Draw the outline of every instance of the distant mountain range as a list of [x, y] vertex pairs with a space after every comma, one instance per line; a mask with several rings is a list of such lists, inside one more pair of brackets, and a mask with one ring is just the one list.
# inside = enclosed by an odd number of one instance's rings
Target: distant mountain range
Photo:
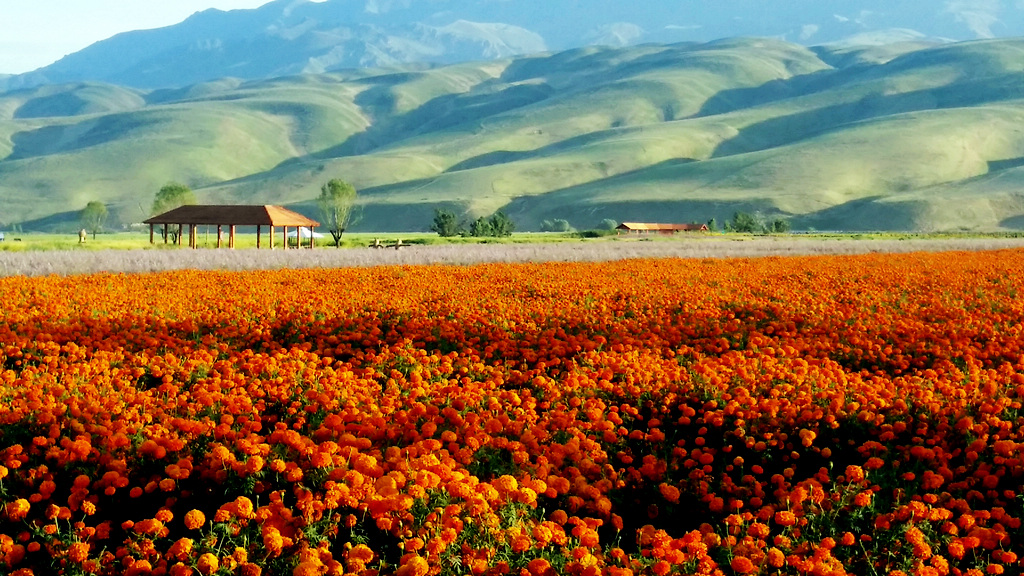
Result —
[[95, 199], [109, 206], [112, 228], [145, 220], [157, 189], [171, 179], [191, 185], [201, 203], [283, 204], [316, 218], [315, 198], [323, 182], [335, 177], [351, 181], [359, 191], [359, 231], [423, 231], [437, 208], [454, 210], [468, 220], [504, 209], [522, 230], [537, 230], [545, 219], [565, 219], [578, 228], [591, 228], [607, 218], [619, 221], [722, 222], [739, 210], [822, 230], [1024, 230], [1024, 38], [949, 43], [920, 40], [873, 46], [836, 45], [809, 47], [776, 39], [739, 38], [708, 42], [584, 48], [440, 66], [413, 65], [250, 80], [230, 77], [178, 87], [148, 89], [91, 80], [50, 84], [0, 93], [0, 231], [15, 223], [27, 230], [78, 230], [78, 211]]
[[744, 36], [775, 38], [805, 45], [819, 45], [847, 40], [859, 44], [924, 38], [954, 40], [1024, 35], [1024, 8], [1014, 0], [951, 0], [932, 2], [877, 0], [719, 0], [325, 0], [277, 0], [254, 10], [206, 10], [170, 27], [119, 34], [33, 72], [0, 78], [0, 91], [80, 81], [96, 81], [143, 89], [180, 87], [226, 77], [248, 80], [372, 67], [386, 67], [415, 63], [447, 64], [494, 59], [594, 45], [620, 47], [649, 43], [704, 42], [720, 38]]

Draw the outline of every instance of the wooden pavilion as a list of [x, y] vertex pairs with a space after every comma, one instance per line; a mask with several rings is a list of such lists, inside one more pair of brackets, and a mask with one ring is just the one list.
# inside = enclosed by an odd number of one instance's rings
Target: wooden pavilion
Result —
[[[176, 245], [182, 245], [183, 227], [188, 227], [189, 247], [197, 249], [197, 229], [199, 225], [217, 225], [217, 247], [222, 248], [224, 237], [224, 226], [229, 228], [228, 247], [235, 248], [236, 226], [255, 226], [257, 230], [257, 248], [262, 248], [262, 234], [264, 225], [269, 227], [269, 248], [274, 249], [276, 227], [283, 227], [283, 248], [288, 249], [288, 231], [290, 227], [309, 229], [309, 249], [313, 248], [315, 243], [313, 231], [320, 223], [279, 206], [263, 205], [185, 205], [143, 221], [150, 226], [150, 242], [154, 243], [156, 225], [162, 225], [164, 242], [167, 243], [169, 227], [176, 227]], [[302, 234], [296, 234], [297, 247], [302, 247]]]

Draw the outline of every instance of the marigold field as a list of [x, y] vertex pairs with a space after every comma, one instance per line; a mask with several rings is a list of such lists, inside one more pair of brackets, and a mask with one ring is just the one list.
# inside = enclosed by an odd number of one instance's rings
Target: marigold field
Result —
[[199, 272], [0, 279], [0, 572], [10, 574], [253, 575], [428, 574], [598, 575], [733, 574], [979, 575], [1022, 572], [1024, 501], [1024, 250], [990, 252], [711, 260], [641, 260], [584, 264], [502, 264], [249, 272]]

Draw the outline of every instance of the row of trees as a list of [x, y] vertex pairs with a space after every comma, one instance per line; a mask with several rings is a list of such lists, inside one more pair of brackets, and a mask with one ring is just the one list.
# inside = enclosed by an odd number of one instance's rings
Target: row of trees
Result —
[[[791, 231], [790, 223], [786, 220], [778, 218], [767, 222], [758, 216], [744, 212], [735, 212], [732, 220], [726, 221], [722, 230], [726, 232], [747, 233], [755, 234], [760, 233], [787, 233]], [[707, 224], [710, 231], [718, 231], [717, 223], [715, 219], [711, 219]]]
[[[335, 246], [339, 246], [343, 233], [352, 221], [357, 195], [354, 185], [340, 179], [331, 179], [321, 187], [317, 202], [322, 223], [331, 233]], [[460, 219], [453, 211], [436, 209], [430, 230], [443, 237], [467, 236], [472, 237], [508, 237], [515, 231], [515, 222], [502, 211], [470, 221]], [[735, 212], [732, 220], [726, 221], [723, 227], [724, 232], [751, 233], [786, 233], [790, 231], [790, 223], [782, 219], [766, 221], [756, 215], [744, 212]], [[188, 186], [177, 182], [170, 182], [162, 187], [155, 195], [150, 214], [160, 214], [182, 206], [197, 204], [196, 196]], [[83, 228], [95, 236], [103, 227], [108, 217], [107, 207], [100, 201], [90, 201], [80, 214], [80, 220]], [[574, 230], [567, 219], [551, 219], [541, 222], [541, 230], [548, 232], [570, 232]], [[605, 219], [598, 228], [612, 230], [617, 226], [617, 221]], [[707, 224], [710, 231], [719, 231], [717, 222], [713, 217]]]
[[511, 236], [515, 229], [515, 222], [503, 212], [499, 211], [488, 217], [480, 217], [471, 222], [460, 220], [454, 212], [437, 209], [431, 226], [430, 230], [443, 237], [467, 236], [474, 237], [504, 237]]

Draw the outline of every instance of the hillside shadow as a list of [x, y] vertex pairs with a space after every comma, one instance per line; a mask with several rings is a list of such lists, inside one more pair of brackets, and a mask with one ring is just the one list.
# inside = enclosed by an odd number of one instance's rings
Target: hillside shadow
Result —
[[1014, 158], [996, 161], [988, 161], [988, 172], [991, 173], [999, 171], [1008, 170], [1019, 167], [1024, 166], [1024, 157]]
[[331, 158], [364, 154], [394, 142], [425, 134], [442, 131], [462, 125], [475, 125], [473, 129], [480, 129], [479, 122], [488, 117], [527, 106], [549, 98], [555, 91], [550, 86], [542, 83], [513, 85], [483, 93], [450, 94], [437, 97], [404, 114], [392, 116], [395, 104], [394, 96], [387, 87], [376, 87], [365, 91], [356, 97], [355, 103], [365, 110], [381, 116], [363, 132], [354, 135], [339, 145], [315, 154], [314, 158]]
[[1018, 215], [1000, 221], [999, 224], [1000, 227], [1020, 230], [1024, 229], [1024, 215]]
[[769, 119], [743, 128], [736, 136], [719, 144], [711, 157], [721, 157], [753, 152], [790, 144], [829, 132], [842, 126], [883, 117], [915, 112], [977, 106], [982, 104], [1019, 99], [1021, 95], [1021, 85], [1019, 77], [1001, 76], [971, 83], [969, 86], [958, 82], [938, 88], [894, 94], [872, 93], [852, 102], [848, 102]]
[[849, 80], [840, 77], [851, 75], [851, 71], [831, 70], [827, 69], [812, 73], [794, 76], [789, 78], [772, 80], [758, 86], [723, 90], [706, 100], [699, 111], [689, 118], [697, 118], [729, 113], [754, 106], [758, 106], [818, 92], [834, 87], [838, 83], [844, 83]]
[[56, 213], [42, 218], [21, 222], [19, 225], [22, 229], [30, 231], [64, 234], [73, 234], [77, 235], [78, 230], [82, 228], [81, 221], [81, 210], [75, 210]]
[[814, 212], [793, 217], [789, 220], [795, 229], [814, 229], [824, 231], [868, 232], [881, 230], [910, 231], [915, 229], [915, 215], [912, 203], [881, 203], [883, 196], [878, 195], [859, 198]]
[[545, 146], [531, 150], [523, 151], [510, 151], [502, 150], [485, 153], [465, 160], [451, 166], [444, 173], [448, 173], [472, 169], [548, 156], [604, 140], [610, 132], [619, 133], [637, 131], [641, 128], [615, 128], [580, 135], [555, 142]]
[[11, 137], [13, 148], [11, 154], [4, 160], [16, 160], [34, 157], [45, 156], [80, 150], [124, 139], [127, 133], [152, 123], [138, 114], [126, 113], [108, 115], [86, 120], [75, 124], [46, 126], [33, 130], [18, 132]]

